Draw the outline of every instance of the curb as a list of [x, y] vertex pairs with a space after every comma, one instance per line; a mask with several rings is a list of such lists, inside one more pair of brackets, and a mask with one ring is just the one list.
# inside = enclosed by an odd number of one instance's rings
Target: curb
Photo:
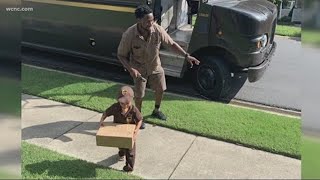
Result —
[[244, 107], [252, 109], [260, 110], [268, 112], [274, 114], [286, 116], [294, 118], [301, 118], [301, 111], [296, 111], [282, 108], [269, 106], [256, 103], [248, 102], [240, 100], [232, 99], [234, 100], [231, 100], [230, 104], [233, 105]]

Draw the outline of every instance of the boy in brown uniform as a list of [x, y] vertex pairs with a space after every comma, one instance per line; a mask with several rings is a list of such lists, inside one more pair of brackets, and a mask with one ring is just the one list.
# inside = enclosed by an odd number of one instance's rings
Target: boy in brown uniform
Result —
[[[131, 87], [127, 86], [123, 86], [120, 90], [120, 91], [117, 98], [118, 98], [118, 102], [112, 105], [108, 108], [106, 109], [101, 118], [100, 122], [100, 126], [103, 126], [103, 122], [106, 118], [107, 117], [113, 115], [114, 117], [114, 123], [132, 124], [136, 124], [136, 127], [134, 133], [134, 137], [133, 135], [134, 142], [136, 141], [136, 137], [141, 126], [143, 117], [142, 116], [139, 110], [134, 106], [132, 104], [134, 93]], [[132, 171], [133, 171], [135, 160], [136, 143], [134, 143], [134, 145], [132, 149], [123, 149], [119, 148], [119, 152], [118, 152], [120, 159], [123, 159], [125, 155], [126, 157], [126, 164], [123, 168], [123, 170], [127, 172]]]

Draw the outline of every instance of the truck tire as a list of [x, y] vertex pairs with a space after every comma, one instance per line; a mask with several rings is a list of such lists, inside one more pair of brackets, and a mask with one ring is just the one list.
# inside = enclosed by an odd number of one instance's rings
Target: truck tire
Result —
[[192, 78], [193, 80], [193, 84], [196, 90], [201, 94], [213, 100], [217, 100], [227, 95], [230, 89], [231, 85], [231, 75], [230, 70], [227, 64], [220, 57], [214, 56], [207, 56], [199, 58], [200, 62], [200, 65], [195, 67]]

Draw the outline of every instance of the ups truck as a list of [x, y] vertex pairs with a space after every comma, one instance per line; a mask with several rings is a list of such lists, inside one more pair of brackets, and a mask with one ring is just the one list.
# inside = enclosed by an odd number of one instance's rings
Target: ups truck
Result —
[[190, 54], [196, 57], [201, 61], [200, 65], [191, 69], [183, 57], [165, 48], [161, 48], [160, 55], [161, 62], [167, 76], [182, 78], [188, 74], [192, 73], [192, 82], [197, 91], [208, 98], [217, 99], [228, 95], [231, 84], [232, 74], [239, 72], [247, 72], [248, 82], [256, 82], [262, 77], [276, 48], [276, 42], [274, 42], [274, 36], [277, 18], [277, 7], [266, 0], [22, 0], [22, 7], [33, 7], [34, 11], [23, 15], [23, 27], [22, 45], [28, 47], [75, 56], [117, 65], [121, 65], [117, 57], [117, 49], [123, 32], [136, 22], [134, 12], [137, 6], [145, 4], [152, 8], [158, 24], [165, 28], [171, 37], [175, 41]]

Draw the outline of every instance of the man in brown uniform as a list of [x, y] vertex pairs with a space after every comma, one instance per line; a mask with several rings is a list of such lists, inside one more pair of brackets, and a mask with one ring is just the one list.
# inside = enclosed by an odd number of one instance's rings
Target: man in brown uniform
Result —
[[118, 102], [113, 104], [113, 105], [106, 109], [102, 116], [100, 120], [100, 126], [103, 126], [103, 122], [106, 118], [107, 117], [113, 115], [114, 117], [114, 123], [132, 124], [136, 124], [136, 126], [133, 139], [135, 141], [132, 149], [125, 149], [119, 148], [119, 150], [118, 154], [121, 161], [125, 155], [126, 159], [126, 164], [123, 168], [123, 170], [127, 172], [132, 171], [133, 171], [135, 161], [136, 151], [136, 137], [141, 126], [142, 122], [142, 116], [140, 112], [136, 107], [132, 105], [132, 101], [134, 96], [134, 93], [131, 87], [127, 86], [123, 86], [120, 90], [120, 91], [117, 98], [118, 98]]
[[153, 111], [152, 116], [162, 120], [166, 120], [166, 116], [160, 111], [160, 107], [164, 92], [166, 89], [166, 84], [164, 71], [161, 65], [159, 54], [161, 43], [183, 56], [191, 65], [200, 63], [197, 59], [191, 56], [186, 52], [175, 42], [171, 38], [162, 27], [154, 22], [154, 18], [152, 10], [147, 5], [141, 5], [135, 11], [135, 15], [137, 19], [137, 23], [130, 27], [123, 33], [121, 41], [118, 48], [118, 58], [123, 65], [130, 73], [134, 80], [135, 86], [135, 105], [141, 112], [142, 100], [145, 94], [147, 80], [150, 86], [155, 92], [155, 108]]

